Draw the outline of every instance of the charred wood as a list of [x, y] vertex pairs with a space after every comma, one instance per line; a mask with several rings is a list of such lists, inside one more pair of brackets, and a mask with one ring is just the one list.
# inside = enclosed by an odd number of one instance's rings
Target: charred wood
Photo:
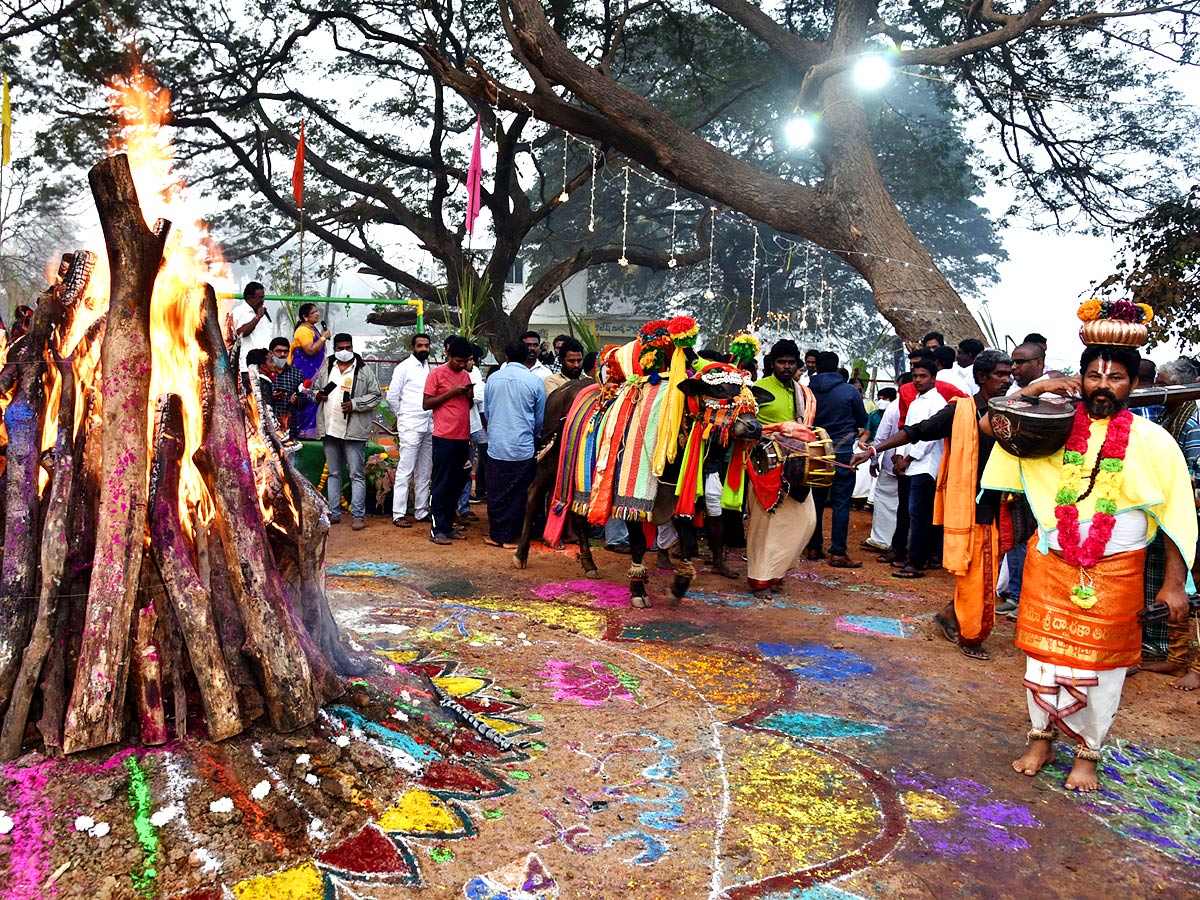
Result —
[[250, 461], [237, 386], [224, 345], [214, 291], [206, 285], [203, 320], [197, 337], [207, 357], [204, 376], [205, 434], [202, 453], [217, 511], [217, 524], [245, 632], [244, 649], [255, 667], [273, 729], [290, 732], [315, 720], [318, 701], [314, 693], [313, 673], [286, 601], [266, 533]]
[[[201, 581], [191, 555], [179, 516], [178, 486], [184, 447], [182, 401], [176, 394], [161, 395], [156, 402], [155, 451], [151, 479], [150, 527], [152, 554], [185, 641], [199, 688], [209, 734], [215, 740], [222, 740], [243, 730], [236, 695], [221, 651], [213, 618], [210, 592]], [[176, 660], [177, 681], [182, 681], [182, 665]], [[187, 717], [185, 699], [183, 715], [176, 711], [176, 721]], [[183, 687], [176, 685], [176, 698], [180, 696]]]

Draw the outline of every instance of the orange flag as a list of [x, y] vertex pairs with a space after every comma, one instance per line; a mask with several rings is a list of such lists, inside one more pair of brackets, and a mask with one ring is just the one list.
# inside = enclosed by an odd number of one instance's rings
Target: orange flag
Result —
[[301, 120], [300, 132], [292, 176], [293, 195], [299, 208], [303, 209], [304, 170], [305, 154], [305, 120]]

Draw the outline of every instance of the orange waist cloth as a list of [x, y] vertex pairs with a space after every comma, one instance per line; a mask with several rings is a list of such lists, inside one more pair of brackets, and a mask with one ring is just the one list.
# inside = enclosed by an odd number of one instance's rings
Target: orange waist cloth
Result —
[[1080, 584], [1080, 568], [1069, 564], [1057, 553], [1042, 554], [1036, 548], [1038, 538], [1035, 534], [1030, 543], [1023, 579], [1016, 635], [1016, 646], [1035, 659], [1048, 663], [1098, 671], [1126, 667], [1140, 663], [1142, 631], [1137, 617], [1143, 606], [1144, 549], [1125, 552], [1104, 558], [1088, 571], [1099, 599], [1091, 609], [1083, 610], [1073, 602], [1072, 588]]

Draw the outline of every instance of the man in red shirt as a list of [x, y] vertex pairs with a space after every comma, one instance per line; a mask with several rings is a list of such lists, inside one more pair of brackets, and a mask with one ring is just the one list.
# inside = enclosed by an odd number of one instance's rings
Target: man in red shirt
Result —
[[[908, 408], [919, 393], [914, 384], [910, 383], [900, 386], [898, 398], [900, 419], [898, 428], [905, 424]], [[957, 397], [967, 397], [966, 393], [947, 381], [935, 381], [934, 388], [948, 402]], [[912, 351], [909, 355], [910, 364], [921, 358], [933, 362], [934, 358], [933, 351], [925, 346]]]
[[473, 384], [466, 369], [472, 354], [472, 344], [463, 337], [453, 336], [446, 343], [447, 363], [434, 369], [429, 373], [424, 387], [423, 408], [432, 411], [433, 422], [432, 441], [432, 479], [430, 503], [431, 517], [431, 542], [446, 546], [453, 540], [465, 539], [465, 534], [453, 528], [459, 499], [466, 483], [470, 441], [470, 410], [473, 397]]

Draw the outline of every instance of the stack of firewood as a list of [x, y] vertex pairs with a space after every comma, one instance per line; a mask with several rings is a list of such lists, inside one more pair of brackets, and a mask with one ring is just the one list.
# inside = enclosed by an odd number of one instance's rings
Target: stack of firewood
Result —
[[[324, 592], [324, 547], [330, 519], [324, 499], [296, 469], [240, 384], [225, 348], [213, 289], [197, 284], [193, 298], [204, 309], [199, 330], [178, 340], [195, 340], [203, 353], [197, 396], [151, 395], [150, 304], [171, 223], [146, 226], [125, 156], [115, 156], [96, 165], [88, 175], [104, 232], [110, 271], [107, 313], [85, 330], [76, 326], [96, 258], [85, 251], [72, 255], [56, 284], [40, 296], [30, 332], [7, 351], [0, 373], [0, 393], [7, 441], [2, 513], [3, 551], [0, 597], [0, 759], [12, 759], [32, 740], [68, 753], [128, 740], [152, 746], [186, 733], [192, 701], [191, 722], [200, 719], [212, 740], [227, 739], [264, 714], [274, 730], [290, 731], [314, 721], [319, 706], [343, 692], [339, 675], [361, 669], [340, 641]], [[180, 470], [186, 463], [182, 412], [186, 403], [203, 406], [204, 440], [191, 456], [211, 497], [212, 516], [180, 511]], [[56, 421], [49, 403], [51, 394], [58, 400]]]

